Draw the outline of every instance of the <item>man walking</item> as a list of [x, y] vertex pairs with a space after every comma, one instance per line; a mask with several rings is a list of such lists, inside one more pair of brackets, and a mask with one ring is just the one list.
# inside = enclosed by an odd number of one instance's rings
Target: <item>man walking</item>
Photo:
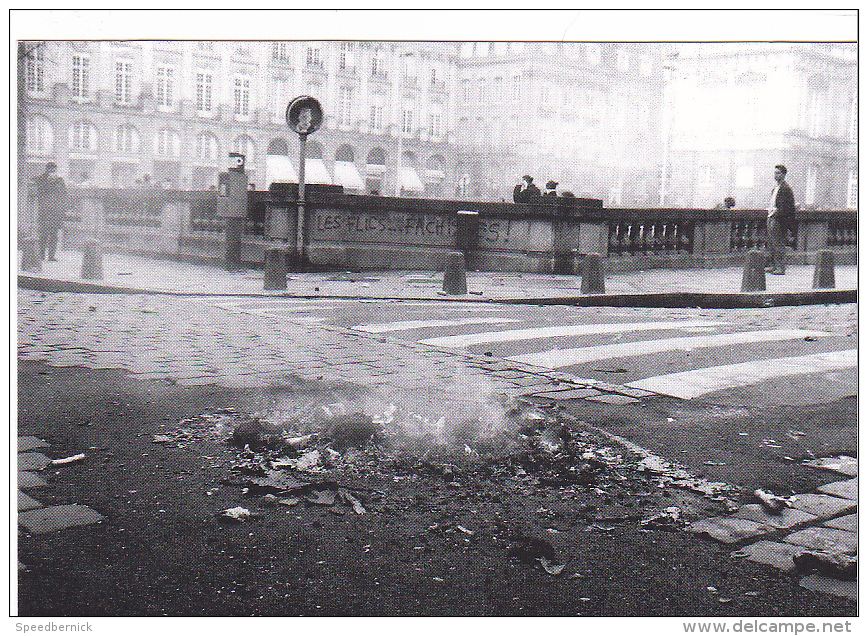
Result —
[[57, 168], [55, 162], [48, 162], [43, 174], [36, 178], [37, 213], [39, 229], [40, 260], [44, 259], [47, 251], [49, 261], [55, 261], [58, 232], [61, 228], [66, 207], [67, 192], [63, 179], [57, 175]]
[[784, 181], [788, 170], [782, 165], [776, 165], [774, 175], [777, 184], [772, 193], [768, 210], [767, 223], [768, 246], [770, 261], [766, 271], [776, 275], [781, 275], [785, 274], [786, 238], [786, 231], [795, 227], [795, 206], [794, 197], [791, 187]]

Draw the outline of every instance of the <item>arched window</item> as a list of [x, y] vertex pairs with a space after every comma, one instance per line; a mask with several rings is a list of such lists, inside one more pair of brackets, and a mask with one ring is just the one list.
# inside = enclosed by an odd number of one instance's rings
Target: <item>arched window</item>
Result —
[[28, 118], [26, 128], [26, 148], [28, 153], [33, 154], [53, 154], [54, 146], [53, 129], [49, 119], [41, 115], [33, 115]]
[[382, 148], [373, 148], [368, 154], [366, 161], [367, 165], [385, 166], [386, 161], [386, 157], [385, 152]]
[[217, 162], [219, 153], [219, 143], [217, 138], [212, 132], [204, 131], [198, 134], [196, 141], [196, 157], [202, 162], [208, 164], [212, 164]]
[[69, 147], [71, 151], [86, 152], [96, 152], [98, 145], [98, 132], [96, 127], [88, 121], [80, 120], [71, 126], [69, 132]]
[[233, 143], [233, 152], [237, 152], [245, 155], [245, 163], [248, 168], [254, 164], [255, 156], [255, 145], [253, 140], [249, 137], [245, 135], [241, 135], [235, 139]]
[[354, 151], [352, 147], [346, 144], [339, 146], [336, 152], [335, 157], [335, 161], [347, 162], [351, 163], [355, 161], [355, 155]]
[[139, 149], [139, 134], [136, 128], [132, 125], [124, 124], [116, 128], [114, 138], [114, 150], [119, 153], [132, 154], [138, 153]]
[[289, 154], [287, 141], [281, 138], [277, 138], [270, 141], [268, 146], [267, 153], [269, 155], [276, 155], [287, 156]]
[[165, 128], [159, 130], [155, 136], [154, 141], [154, 152], [156, 156], [175, 158], [180, 158], [180, 139], [177, 131]]

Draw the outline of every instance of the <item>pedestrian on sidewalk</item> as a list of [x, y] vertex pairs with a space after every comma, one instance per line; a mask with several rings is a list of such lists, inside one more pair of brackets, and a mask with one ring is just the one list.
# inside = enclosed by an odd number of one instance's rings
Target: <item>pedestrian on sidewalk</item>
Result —
[[40, 260], [44, 260], [47, 252], [49, 261], [56, 261], [56, 248], [58, 240], [58, 233], [62, 226], [64, 214], [67, 206], [67, 192], [63, 179], [57, 175], [57, 165], [53, 162], [48, 162], [46, 166], [44, 172], [36, 178], [37, 217], [39, 228], [39, 238]]
[[784, 165], [776, 165], [774, 175], [777, 185], [772, 192], [767, 217], [767, 243], [770, 261], [766, 271], [779, 276], [785, 274], [786, 238], [787, 231], [795, 229], [795, 205], [794, 196], [791, 188], [785, 181], [787, 170]]

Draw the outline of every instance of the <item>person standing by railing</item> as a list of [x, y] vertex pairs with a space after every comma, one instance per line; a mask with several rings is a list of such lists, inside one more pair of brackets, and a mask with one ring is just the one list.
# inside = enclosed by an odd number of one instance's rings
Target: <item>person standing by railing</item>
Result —
[[57, 175], [57, 165], [53, 162], [48, 162], [43, 173], [36, 178], [37, 217], [39, 228], [39, 238], [40, 260], [44, 260], [47, 252], [49, 261], [55, 261], [58, 233], [62, 226], [64, 214], [67, 207], [67, 191], [63, 179]]
[[784, 165], [776, 165], [774, 175], [777, 185], [772, 192], [767, 219], [767, 239], [770, 263], [766, 271], [776, 275], [781, 275], [785, 274], [786, 240], [787, 231], [793, 229], [795, 224], [795, 205], [794, 196], [791, 188], [785, 181], [787, 170]]

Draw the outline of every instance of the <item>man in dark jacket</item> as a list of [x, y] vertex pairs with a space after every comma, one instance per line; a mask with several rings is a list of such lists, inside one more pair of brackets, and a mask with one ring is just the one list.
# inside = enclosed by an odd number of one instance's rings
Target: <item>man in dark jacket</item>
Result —
[[527, 174], [522, 177], [523, 183], [522, 183], [515, 186], [513, 195], [515, 203], [529, 203], [540, 198], [541, 197], [541, 193], [538, 187], [533, 184], [533, 178]]
[[546, 185], [546, 193], [542, 196], [549, 198], [555, 198], [559, 195], [557, 195], [557, 189], [558, 183], [552, 180], [549, 180]]
[[56, 163], [50, 162], [46, 165], [44, 173], [36, 179], [37, 214], [40, 236], [40, 259], [44, 259], [47, 251], [49, 261], [55, 261], [56, 248], [58, 239], [58, 232], [62, 226], [64, 214], [67, 206], [67, 192], [63, 179], [57, 175]]
[[773, 191], [771, 196], [767, 219], [768, 250], [770, 257], [770, 263], [766, 271], [776, 275], [783, 275], [785, 271], [785, 264], [786, 236], [787, 230], [795, 230], [795, 203], [792, 188], [784, 181], [788, 170], [782, 165], [775, 165], [774, 177], [778, 185]]

